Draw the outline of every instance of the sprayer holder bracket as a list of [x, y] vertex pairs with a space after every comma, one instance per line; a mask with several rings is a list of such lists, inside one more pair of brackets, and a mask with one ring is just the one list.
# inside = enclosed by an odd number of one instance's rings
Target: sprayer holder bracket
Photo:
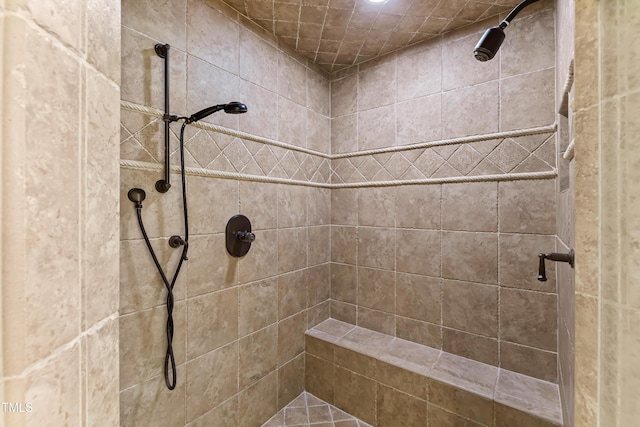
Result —
[[155, 43], [154, 49], [157, 55], [162, 58], [165, 58], [167, 53], [167, 45], [165, 44], [157, 43], [156, 45]]

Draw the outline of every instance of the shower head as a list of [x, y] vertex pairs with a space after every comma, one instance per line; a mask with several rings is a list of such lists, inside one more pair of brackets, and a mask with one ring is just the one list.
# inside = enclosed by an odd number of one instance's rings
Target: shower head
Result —
[[224, 109], [225, 113], [230, 114], [239, 114], [246, 113], [248, 109], [246, 105], [242, 103], [238, 102], [230, 102], [224, 106]]
[[521, 10], [527, 6], [540, 0], [524, 0], [515, 7], [498, 26], [490, 28], [486, 31], [474, 49], [474, 55], [477, 60], [484, 62], [492, 59], [500, 48], [505, 38], [504, 30]]
[[206, 117], [218, 111], [223, 110], [229, 114], [239, 114], [247, 112], [247, 107], [245, 104], [238, 102], [231, 102], [227, 104], [221, 104], [206, 108], [195, 113], [189, 117], [185, 122], [190, 123], [201, 120]]
[[501, 26], [497, 26], [488, 29], [478, 43], [474, 49], [474, 55], [477, 60], [484, 62], [492, 59], [499, 49], [505, 38], [505, 34]]

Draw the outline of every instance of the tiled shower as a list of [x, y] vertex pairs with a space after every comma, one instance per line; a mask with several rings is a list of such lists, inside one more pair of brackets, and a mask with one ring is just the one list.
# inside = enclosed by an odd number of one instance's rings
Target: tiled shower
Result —
[[[175, 337], [178, 387], [168, 392], [161, 377], [165, 341], [162, 285], [146, 252], [127, 190], [133, 187], [152, 189], [159, 171], [141, 170], [144, 163], [161, 163], [162, 120], [122, 107], [121, 158], [128, 161], [121, 171], [121, 316], [120, 320], [121, 424], [214, 425], [234, 419], [241, 426], [259, 425], [305, 390], [304, 332], [329, 317], [557, 384], [557, 297], [554, 267], [550, 265], [549, 282], [536, 282], [538, 252], [555, 252], [556, 218], [555, 43], [554, 4], [544, 3], [520, 19], [520, 28], [495, 62], [480, 64], [467, 51], [491, 22], [484, 22], [331, 76], [287, 49], [220, 2], [176, 2], [170, 11], [139, 2], [123, 2], [122, 100], [139, 105], [162, 109], [162, 62], [152, 50], [156, 41], [171, 43], [171, 109], [188, 112], [234, 100], [247, 103], [250, 112], [240, 116], [214, 115], [204, 120], [242, 133], [225, 134], [206, 128], [190, 128], [186, 136], [187, 166], [205, 172], [188, 178], [192, 240], [186, 270], [176, 286]], [[143, 212], [166, 265], [174, 268], [180, 253], [162, 243], [182, 228], [178, 191], [160, 195], [151, 191]], [[249, 216], [257, 238], [249, 253], [239, 260], [225, 253], [223, 232], [227, 220], [237, 212]], [[530, 33], [541, 40], [534, 52], [522, 57]], [[539, 172], [543, 179], [513, 180], [510, 175]], [[206, 171], [220, 171], [240, 175], [224, 180]], [[174, 133], [172, 163], [177, 164], [177, 141]], [[418, 142], [431, 146], [402, 149]]]
[[[584, 337], [595, 300], [580, 281], [575, 317], [583, 335], [574, 336], [574, 272], [564, 264], [547, 264], [548, 282], [537, 282], [538, 253], [586, 249], [573, 233], [574, 176], [588, 176], [573, 162], [573, 140], [585, 134], [585, 120], [573, 122], [572, 108], [590, 105], [578, 74], [572, 87], [572, 42], [567, 34], [574, 4], [544, 0], [522, 13], [495, 61], [481, 64], [473, 60], [469, 48], [497, 17], [329, 75], [218, 0], [127, 1], [107, 5], [97, 0], [49, 4], [8, 0], [1, 3], [4, 40], [4, 99], [11, 99], [2, 120], [6, 138], [23, 142], [3, 149], [3, 232], [15, 246], [3, 246], [3, 281], [17, 286], [3, 286], [3, 401], [33, 402], [34, 414], [3, 414], [7, 425], [75, 425], [260, 426], [292, 401], [292, 414], [306, 401], [308, 422], [313, 409], [350, 417], [309, 394], [309, 366], [321, 357], [309, 346], [308, 329], [354, 328], [340, 339], [362, 332], [391, 343], [385, 354], [399, 348], [417, 348], [477, 367], [550, 387], [560, 398], [565, 425], [573, 425], [574, 376], [576, 407], [590, 402], [592, 372], [585, 370], [583, 351], [574, 366], [574, 347], [591, 348]], [[180, 252], [167, 246], [167, 237], [181, 232], [182, 217], [178, 187], [162, 195], [152, 189], [162, 173], [162, 63], [152, 48], [159, 42], [171, 44], [171, 110], [186, 115], [213, 104], [240, 100], [250, 107], [247, 115], [211, 115], [201, 125], [188, 127], [186, 139], [191, 240], [188, 261], [176, 285], [174, 350], [177, 364], [177, 388], [169, 392], [162, 376], [166, 341], [165, 290], [147, 253], [127, 191], [134, 186], [147, 190], [142, 216], [165, 270], [173, 270]], [[251, 218], [256, 239], [248, 255], [237, 260], [223, 249], [226, 220], [239, 212]], [[392, 399], [361, 416], [376, 425], [389, 425], [394, 399], [407, 393], [396, 377], [375, 380], [373, 392]], [[414, 419], [427, 408], [445, 423], [478, 421], [420, 394]], [[338, 368], [359, 384], [371, 384], [359, 366]], [[176, 125], [170, 137], [172, 165], [178, 164]], [[591, 411], [576, 411], [576, 425], [586, 425]], [[583, 11], [577, 16], [583, 27], [595, 18]], [[359, 389], [343, 388], [352, 400]], [[120, 119], [119, 165], [116, 123]], [[344, 379], [324, 377], [336, 387]]]

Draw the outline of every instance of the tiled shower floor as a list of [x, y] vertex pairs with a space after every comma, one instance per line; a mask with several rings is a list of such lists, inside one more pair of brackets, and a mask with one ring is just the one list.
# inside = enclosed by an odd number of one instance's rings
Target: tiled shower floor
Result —
[[301, 427], [305, 426], [312, 427], [371, 427], [370, 425], [352, 416], [304, 391], [303, 393], [291, 402], [269, 420], [261, 427]]

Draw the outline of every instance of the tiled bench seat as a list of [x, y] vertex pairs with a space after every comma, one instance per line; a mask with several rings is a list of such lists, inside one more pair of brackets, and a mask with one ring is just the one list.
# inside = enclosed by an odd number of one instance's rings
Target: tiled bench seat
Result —
[[562, 416], [557, 385], [461, 357], [408, 341], [332, 319], [328, 319], [306, 332], [306, 352], [305, 383], [307, 391], [364, 421], [378, 427], [450, 427], [467, 426], [506, 427], [539, 427], [562, 426]]

